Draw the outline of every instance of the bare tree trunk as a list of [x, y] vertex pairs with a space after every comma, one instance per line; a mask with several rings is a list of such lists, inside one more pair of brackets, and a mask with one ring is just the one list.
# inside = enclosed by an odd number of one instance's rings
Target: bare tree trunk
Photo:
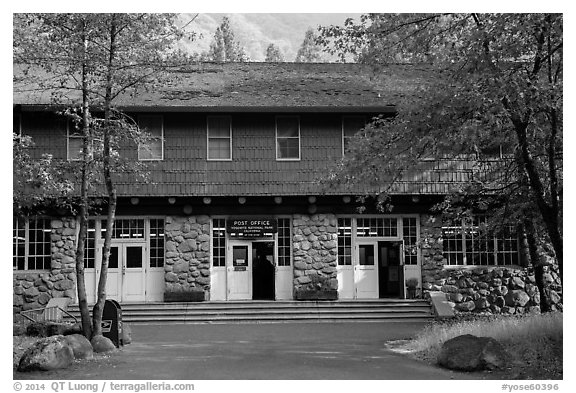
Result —
[[109, 59], [107, 73], [106, 92], [104, 106], [105, 124], [104, 128], [103, 149], [103, 163], [104, 179], [108, 196], [107, 227], [103, 249], [102, 264], [98, 286], [98, 298], [93, 313], [93, 334], [96, 335], [102, 334], [101, 324], [103, 309], [106, 298], [106, 285], [112, 235], [114, 224], [117, 201], [117, 196], [116, 191], [111, 174], [111, 155], [112, 151], [111, 140], [111, 134], [113, 131], [111, 121], [111, 107], [113, 80], [113, 62], [116, 55], [116, 14], [112, 14], [110, 24], [110, 36]]
[[544, 187], [536, 168], [531, 154], [529, 150], [526, 132], [527, 126], [527, 122], [513, 121], [522, 156], [522, 167], [526, 174], [533, 195], [537, 206], [541, 215], [549, 238], [555, 253], [559, 268], [559, 274], [562, 281], [563, 277], [563, 243], [562, 236], [560, 232], [558, 217], [559, 213], [558, 209], [558, 205], [555, 201], [550, 205], [546, 202]]
[[[554, 153], [553, 149], [548, 149], [548, 157], [551, 163], [548, 170], [548, 174], [552, 180], [550, 194], [552, 198], [550, 205], [546, 200], [547, 191], [538, 172], [530, 149], [527, 135], [530, 113], [527, 113], [523, 118], [512, 108], [509, 99], [506, 97], [501, 100], [509, 114], [512, 121], [519, 145], [520, 151], [520, 167], [527, 179], [527, 183], [532, 194], [536, 205], [541, 216], [548, 236], [554, 250], [556, 259], [558, 263], [560, 279], [563, 280], [563, 241], [559, 224], [559, 208], [557, 192], [557, 175], [553, 157]], [[551, 122], [552, 130], [550, 144], [551, 146], [555, 141], [557, 130], [557, 124], [554, 117]]]
[[537, 249], [537, 238], [533, 221], [526, 219], [523, 224], [527, 239], [530, 260], [534, 270], [535, 278], [535, 283], [539, 290], [540, 306], [541, 312], [550, 312], [547, 296], [544, 290], [545, 286], [543, 278], [544, 266], [539, 257]]
[[85, 245], [85, 240], [87, 236], [88, 207], [89, 203], [88, 196], [88, 183], [87, 174], [89, 170], [90, 162], [90, 146], [89, 104], [87, 74], [87, 59], [86, 52], [88, 40], [84, 29], [83, 39], [84, 43], [84, 54], [82, 68], [82, 133], [83, 137], [82, 158], [81, 181], [81, 199], [79, 219], [79, 232], [77, 240], [76, 255], [76, 266], [77, 288], [78, 300], [81, 317], [82, 329], [84, 336], [88, 338], [92, 338], [92, 329], [86, 294], [85, 277], [84, 271], [85, 265], [84, 257]]

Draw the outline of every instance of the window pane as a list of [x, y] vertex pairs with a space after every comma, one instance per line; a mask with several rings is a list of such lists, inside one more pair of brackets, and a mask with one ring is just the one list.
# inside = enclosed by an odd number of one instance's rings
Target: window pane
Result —
[[[108, 267], [110, 269], [114, 269], [118, 268], [118, 255], [119, 247], [115, 246], [111, 247], [110, 248], [110, 254], [109, 258]], [[102, 247], [102, 255], [104, 255], [103, 251], [104, 247]]]
[[68, 159], [71, 160], [80, 160], [82, 156], [82, 152], [83, 138], [79, 137], [77, 137], [69, 136], [68, 141]]
[[208, 159], [231, 159], [230, 144], [230, 139], [213, 138], [209, 138], [208, 141], [209, 146], [208, 149]]
[[140, 246], [127, 246], [126, 249], [126, 267], [129, 268], [141, 268], [142, 266], [142, 247]]
[[138, 125], [141, 130], [149, 134], [151, 138], [145, 145], [140, 145], [138, 148], [138, 157], [142, 160], [158, 160], [163, 158], [163, 120], [162, 116], [156, 115], [142, 115], [138, 117]]
[[25, 238], [26, 234], [25, 229], [25, 221], [14, 217], [13, 220], [13, 269], [21, 270], [25, 270]]
[[299, 117], [276, 117], [277, 133], [278, 138], [288, 137], [299, 138]]
[[50, 220], [46, 219], [35, 219], [29, 221], [29, 232], [28, 255], [28, 270], [48, 270], [51, 266], [51, 254], [50, 243], [51, 233]]
[[290, 219], [286, 218], [279, 218], [278, 221], [278, 266], [290, 266], [291, 235], [291, 231], [290, 229], [291, 223]]
[[[144, 219], [115, 219], [112, 234], [112, 239], [122, 239], [131, 238], [144, 239]], [[106, 231], [107, 220], [102, 220], [101, 225], [101, 236], [104, 240]]]
[[89, 220], [85, 242], [84, 262], [85, 268], [91, 269], [95, 267], [95, 220]]
[[139, 159], [144, 160], [155, 160], [162, 159], [162, 140], [150, 140], [145, 146], [143, 145], [139, 147]]
[[299, 158], [299, 138], [282, 138], [284, 139], [278, 138], [278, 158]]
[[214, 219], [213, 221], [212, 238], [213, 236], [212, 251], [212, 260], [213, 266], [218, 267], [224, 267], [225, 265], [226, 254], [225, 241], [225, 219]]
[[403, 218], [403, 228], [404, 250], [404, 259], [406, 265], [417, 265], [417, 237], [416, 218]]
[[360, 245], [359, 248], [359, 264], [362, 265], [374, 265], [374, 246], [372, 245]]
[[338, 218], [338, 265], [351, 265], [352, 261], [352, 250], [351, 246], [352, 232], [352, 218]]
[[141, 130], [146, 132], [150, 134], [154, 137], [161, 138], [162, 136], [162, 126], [163, 128], [162, 116], [156, 115], [139, 115], [138, 118], [138, 125]]
[[211, 116], [207, 118], [208, 130], [208, 137], [211, 138], [215, 137], [220, 138], [230, 138], [231, 134], [231, 121], [230, 117], [226, 116]]
[[150, 267], [164, 267], [164, 219], [150, 219]]

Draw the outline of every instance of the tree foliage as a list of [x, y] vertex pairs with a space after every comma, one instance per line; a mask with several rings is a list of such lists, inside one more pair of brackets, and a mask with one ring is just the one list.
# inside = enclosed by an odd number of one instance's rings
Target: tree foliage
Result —
[[13, 209], [15, 214], [25, 214], [40, 205], [54, 207], [65, 206], [74, 188], [71, 180], [65, 176], [66, 171], [59, 162], [55, 162], [51, 154], [43, 153], [36, 159], [31, 158], [34, 143], [31, 137], [13, 132]]
[[265, 58], [264, 62], [284, 62], [284, 58], [281, 51], [279, 47], [278, 47], [272, 43], [270, 44], [269, 44], [266, 50]]
[[[527, 224], [527, 220], [535, 224], [552, 244], [562, 273], [562, 217], [563, 17], [557, 14], [367, 14], [358, 23], [348, 19], [343, 26], [322, 27], [319, 42], [343, 60], [352, 55], [356, 61], [373, 65], [376, 78], [400, 64], [414, 64], [413, 70], [426, 70], [419, 83], [419, 91], [408, 95], [397, 103], [398, 115], [392, 120], [377, 120], [358, 135], [344, 161], [331, 175], [333, 183], [356, 184], [364, 182], [379, 186], [383, 198], [398, 182], [429, 168], [431, 162], [440, 158], [474, 162], [473, 180], [454, 192], [441, 207], [462, 212], [487, 211], [502, 224]], [[502, 146], [504, 155], [495, 160], [492, 153], [499, 152]]]
[[324, 60], [322, 54], [322, 47], [316, 43], [317, 37], [313, 29], [310, 28], [306, 31], [304, 39], [296, 55], [295, 62], [305, 62], [309, 63], [314, 62], [321, 62]]
[[[68, 106], [59, 113], [67, 118], [70, 126], [82, 139], [82, 148], [79, 161], [66, 163], [72, 168], [72, 179], [76, 180], [74, 194], [79, 199], [78, 210], [80, 225], [76, 253], [77, 288], [84, 334], [89, 337], [101, 333], [101, 321], [106, 292], [107, 270], [116, 205], [116, 179], [130, 173], [142, 173], [146, 169], [144, 163], [124, 158], [127, 146], [135, 147], [150, 140], [150, 135], [144, 130], [140, 130], [134, 119], [116, 109], [114, 103], [120, 97], [136, 93], [139, 88], [153, 88], [156, 84], [165, 82], [161, 72], [169, 64], [182, 59], [182, 54], [173, 49], [173, 42], [182, 36], [181, 30], [176, 27], [174, 14], [14, 14], [14, 57], [16, 64], [15, 87], [50, 95], [52, 104]], [[106, 203], [108, 228], [105, 236], [96, 304], [91, 322], [87, 305], [84, 280], [84, 240], [86, 236], [88, 215], [92, 205], [91, 196], [102, 196]]]
[[221, 24], [216, 30], [208, 52], [204, 59], [217, 62], [242, 62], [249, 61], [249, 56], [247, 55], [245, 50], [237, 40], [230, 24], [230, 21], [228, 17], [223, 17]]

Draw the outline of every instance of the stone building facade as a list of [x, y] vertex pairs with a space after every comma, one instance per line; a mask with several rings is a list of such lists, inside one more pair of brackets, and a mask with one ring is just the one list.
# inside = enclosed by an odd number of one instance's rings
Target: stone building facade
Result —
[[[348, 141], [374, 117], [391, 118], [397, 115], [396, 101], [411, 101], [418, 93], [413, 84], [424, 83], [433, 71], [425, 66], [388, 65], [386, 84], [374, 84], [372, 70], [362, 64], [226, 63], [190, 64], [186, 69], [166, 71], [170, 84], [117, 97], [116, 104], [156, 138], [143, 156], [137, 146], [122, 146], [117, 153], [140, 162], [149, 173], [149, 183], [117, 174], [118, 211], [112, 241], [107, 294], [123, 302], [271, 300], [403, 298], [432, 291], [446, 292], [457, 310], [516, 313], [534, 310], [538, 306], [532, 272], [522, 267], [519, 242], [503, 241], [507, 259], [498, 262], [497, 253], [477, 266], [446, 258], [466, 251], [450, 248], [442, 218], [431, 213], [431, 207], [456, 188], [474, 179], [474, 162], [464, 158], [426, 160], [418, 174], [400, 181], [390, 189], [392, 212], [379, 212], [376, 200], [359, 198], [377, 189], [322, 189], [317, 182], [345, 155]], [[75, 262], [76, 222], [66, 212], [52, 211], [42, 219], [50, 221], [48, 226], [32, 228], [33, 216], [14, 219], [14, 310], [42, 307], [52, 297], [75, 297]], [[44, 152], [72, 165], [78, 157], [78, 136], [43, 92], [14, 89], [14, 133], [31, 136], [36, 144], [30, 156], [39, 159]], [[94, 302], [104, 237], [102, 212], [95, 212], [90, 224], [86, 258], [86, 282], [89, 302]], [[556, 274], [550, 270], [546, 277], [554, 307], [559, 307], [561, 291]], [[231, 228], [230, 221], [249, 223], [244, 231]], [[417, 283], [412, 292], [407, 284]]]

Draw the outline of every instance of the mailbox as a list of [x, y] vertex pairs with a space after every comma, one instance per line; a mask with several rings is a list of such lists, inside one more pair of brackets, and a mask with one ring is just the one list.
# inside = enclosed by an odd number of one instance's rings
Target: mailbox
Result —
[[117, 348], [124, 345], [123, 341], [122, 313], [121, 307], [117, 301], [110, 299], [105, 301], [102, 317], [102, 334], [113, 342]]

